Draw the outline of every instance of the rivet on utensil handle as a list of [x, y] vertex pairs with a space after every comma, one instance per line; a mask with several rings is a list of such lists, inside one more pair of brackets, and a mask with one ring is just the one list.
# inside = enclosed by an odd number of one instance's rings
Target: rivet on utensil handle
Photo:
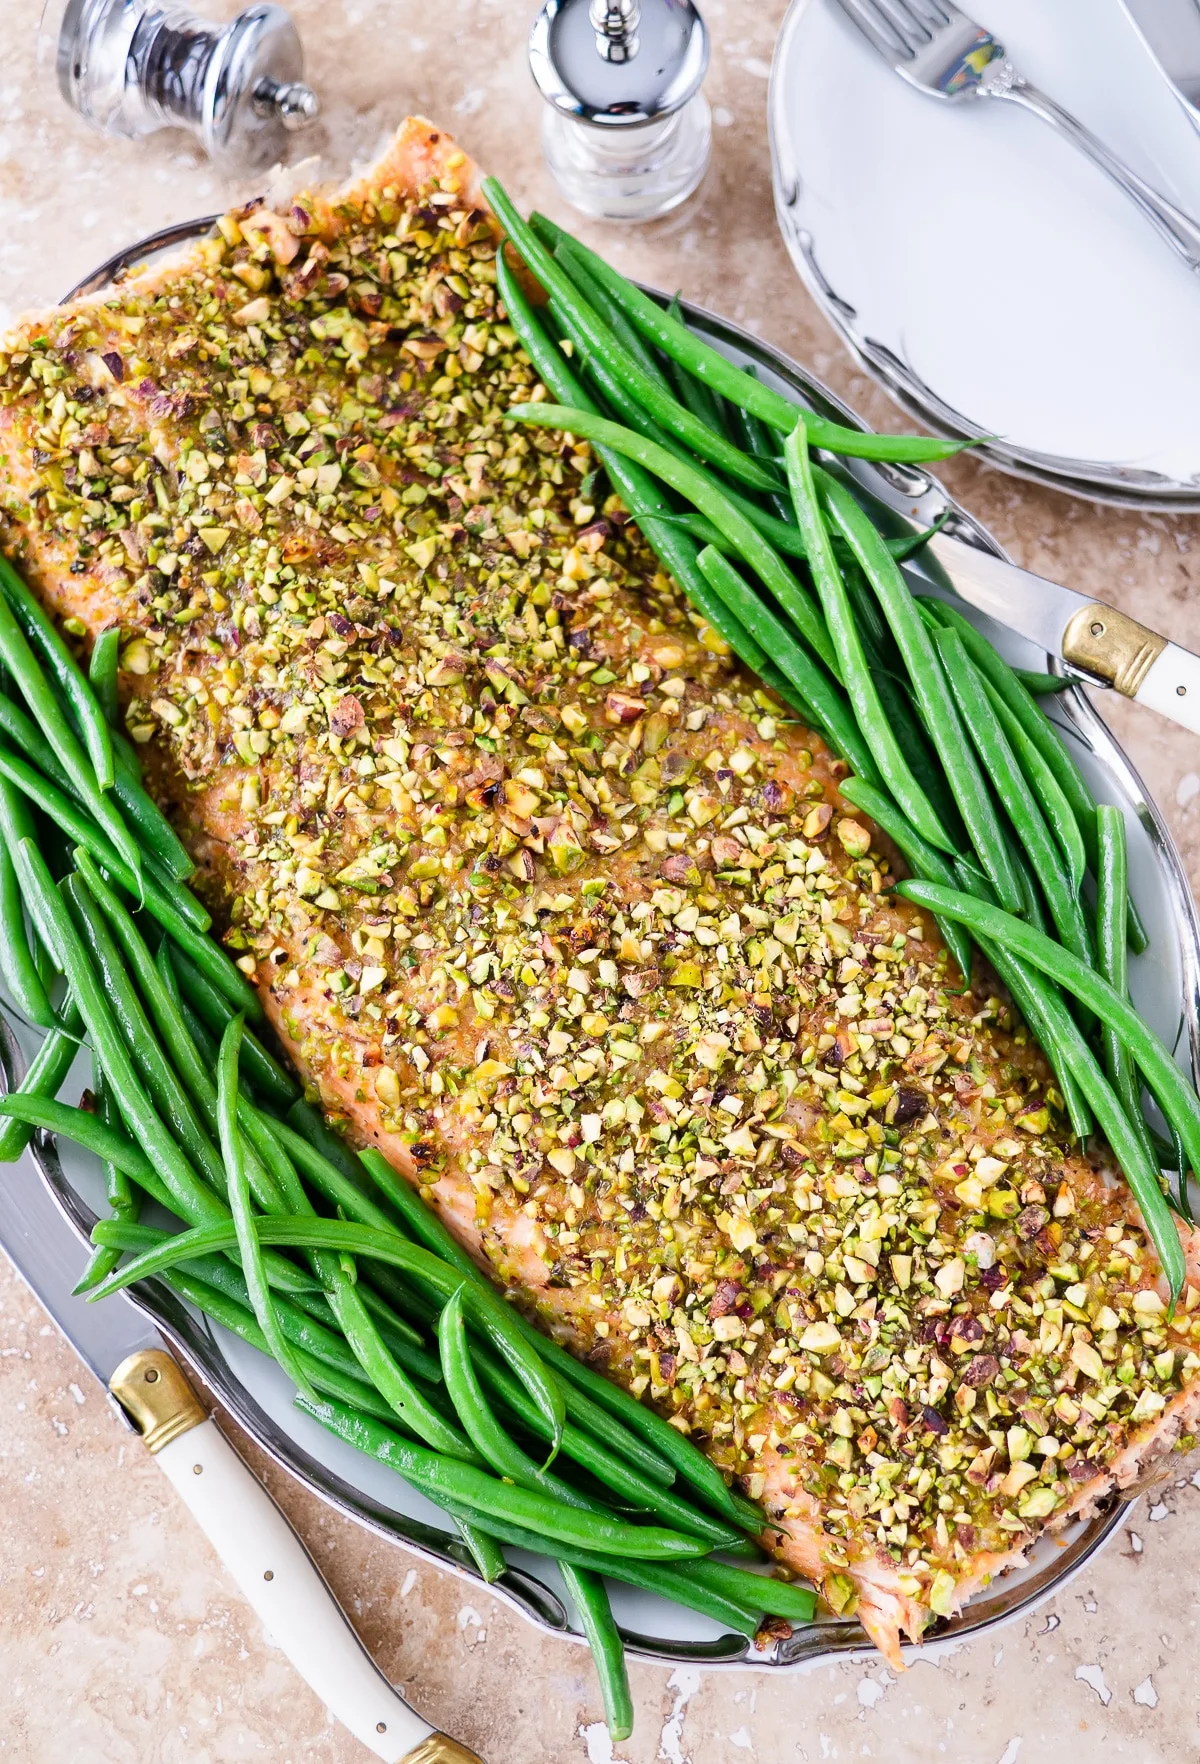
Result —
[[130, 1416], [141, 1434], [148, 1451], [155, 1454], [172, 1441], [208, 1419], [184, 1373], [169, 1353], [159, 1349], [147, 1349], [131, 1355], [119, 1365], [109, 1381], [109, 1390]]
[[1076, 612], [1065, 627], [1062, 639], [1062, 656], [1069, 664], [1107, 681], [1123, 696], [1136, 697], [1152, 665], [1167, 647], [1165, 639], [1114, 607], [1101, 603], [1094, 603]]

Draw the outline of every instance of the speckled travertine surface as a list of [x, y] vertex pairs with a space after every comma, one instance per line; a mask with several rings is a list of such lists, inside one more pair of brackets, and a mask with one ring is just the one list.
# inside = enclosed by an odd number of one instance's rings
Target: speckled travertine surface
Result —
[[[266, 1479], [321, 1564], [370, 1650], [428, 1718], [475, 1747], [488, 1764], [780, 1764], [869, 1757], [895, 1764], [1058, 1764], [1064, 1759], [1180, 1764], [1200, 1751], [1194, 1582], [1200, 1559], [1200, 1495], [1192, 1482], [1170, 1483], [1141, 1505], [1107, 1553], [1031, 1621], [913, 1667], [900, 1681], [869, 1659], [791, 1676], [633, 1666], [637, 1724], [633, 1740], [610, 1748], [587, 1658], [578, 1647], [542, 1635], [498, 1602], [336, 1518], [290, 1480], [271, 1472]], [[42, 1764], [351, 1764], [367, 1755], [336, 1727], [263, 1635], [161, 1476], [0, 1257], [0, 1759]], [[333, 173], [369, 156], [396, 119], [415, 108], [445, 124], [522, 201], [569, 219], [542, 169], [524, 39], [534, 1], [292, 0], [327, 111], [312, 143]], [[766, 147], [766, 76], [783, 0], [705, 0], [713, 37], [714, 164], [700, 195], [679, 215], [648, 230], [581, 229], [623, 266], [728, 314], [808, 364], [879, 427], [898, 421], [884, 397], [856, 370], [796, 282], [773, 224]], [[92, 138], [34, 78], [33, 42], [41, 0], [0, 0], [0, 315], [53, 299], [121, 244], [174, 220], [209, 211], [238, 194], [178, 139], [138, 147]], [[964, 460], [944, 473], [951, 488], [1025, 565], [1111, 600], [1200, 649], [1200, 519], [1114, 513], [1035, 489]], [[1111, 718], [1169, 818], [1195, 881], [1200, 880], [1200, 742], [1123, 703]]]

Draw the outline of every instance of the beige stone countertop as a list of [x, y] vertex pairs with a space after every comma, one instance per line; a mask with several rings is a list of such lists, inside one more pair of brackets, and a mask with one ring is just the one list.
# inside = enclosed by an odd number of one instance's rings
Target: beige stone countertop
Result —
[[[858, 1759], [951, 1764], [1182, 1764], [1200, 1753], [1196, 1583], [1200, 1560], [1200, 1479], [1171, 1482], [1136, 1508], [1124, 1532], [1060, 1595], [1030, 1619], [894, 1677], [877, 1658], [788, 1675], [632, 1664], [636, 1734], [613, 1751], [586, 1653], [540, 1632], [499, 1602], [344, 1521], [274, 1470], [265, 1478], [324, 1570], [369, 1649], [429, 1719], [477, 1749], [487, 1764], [777, 1764]], [[102, 1393], [0, 1256], [0, 1761], [29, 1764], [356, 1764], [365, 1757], [272, 1648], [152, 1461], [115, 1419]], [[537, 105], [524, 54], [534, 0], [291, 0], [326, 111], [314, 139], [331, 173], [367, 158], [394, 122], [415, 109], [449, 129], [521, 202], [570, 220], [540, 161]], [[906, 426], [820, 319], [792, 271], [772, 216], [765, 115], [769, 62], [784, 0], [703, 0], [713, 39], [714, 162], [700, 194], [671, 220], [638, 231], [581, 226], [617, 263], [728, 315], [811, 367], [876, 426]], [[0, 0], [0, 314], [52, 300], [120, 246], [172, 221], [210, 211], [236, 195], [180, 136], [136, 146], [92, 137], [35, 77], [33, 48], [41, 0]], [[1200, 650], [1200, 519], [1100, 510], [962, 460], [945, 469], [945, 481], [1023, 565], [1103, 596]], [[1200, 742], [1123, 703], [1111, 717], [1171, 824], [1195, 883], [1200, 877]]]

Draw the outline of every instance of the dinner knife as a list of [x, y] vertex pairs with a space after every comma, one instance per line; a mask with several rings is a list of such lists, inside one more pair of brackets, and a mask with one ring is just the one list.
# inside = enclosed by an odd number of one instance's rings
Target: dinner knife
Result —
[[6, 1167], [0, 1185], [0, 1244], [67, 1340], [111, 1396], [124, 1422], [138, 1432], [273, 1640], [333, 1714], [373, 1755], [389, 1764], [482, 1764], [475, 1753], [433, 1728], [410, 1708], [370, 1659], [311, 1557], [273, 1500], [204, 1409], [162, 1336], [123, 1291], [92, 1305], [70, 1291], [85, 1266], [83, 1245], [30, 1157]]
[[1073, 676], [1093, 686], [1109, 687], [1200, 735], [1200, 656], [1165, 638], [1118, 609], [1013, 565], [970, 543], [937, 532], [927, 543], [927, 552], [940, 565], [960, 598], [1063, 661]]

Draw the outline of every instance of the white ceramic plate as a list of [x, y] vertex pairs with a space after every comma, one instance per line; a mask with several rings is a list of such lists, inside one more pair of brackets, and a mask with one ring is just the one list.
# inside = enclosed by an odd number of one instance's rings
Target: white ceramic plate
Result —
[[[769, 100], [776, 206], [786, 242], [809, 288], [866, 366], [919, 417], [947, 434], [998, 437], [982, 450], [1003, 467], [1105, 500], [1175, 508], [1200, 507], [1200, 282], [1101, 173], [1038, 118], [1004, 102], [947, 105], [916, 91], [894, 73], [831, 0], [793, 0], [778, 39]], [[1200, 215], [1200, 137], [1118, 0], [967, 0], [967, 9], [998, 36], [1021, 72], [1067, 107], [1155, 187], [1192, 215]]]

